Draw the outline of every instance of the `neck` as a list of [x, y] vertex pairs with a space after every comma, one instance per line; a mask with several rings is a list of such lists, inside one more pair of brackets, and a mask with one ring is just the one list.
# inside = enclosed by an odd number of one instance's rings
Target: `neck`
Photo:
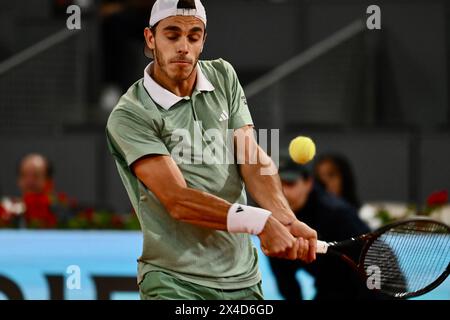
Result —
[[197, 75], [197, 68], [195, 67], [190, 75], [187, 79], [179, 80], [174, 80], [168, 77], [164, 71], [160, 68], [158, 64], [152, 63], [150, 70], [150, 74], [154, 81], [160, 85], [174, 94], [180, 97], [191, 96], [193, 92], [195, 86]]

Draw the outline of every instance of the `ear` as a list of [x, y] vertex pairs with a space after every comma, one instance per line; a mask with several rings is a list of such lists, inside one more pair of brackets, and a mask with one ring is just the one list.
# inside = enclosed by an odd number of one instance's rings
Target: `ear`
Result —
[[152, 50], [156, 49], [155, 48], [155, 39], [153, 34], [150, 28], [146, 27], [144, 30], [144, 36], [146, 43], [147, 47]]

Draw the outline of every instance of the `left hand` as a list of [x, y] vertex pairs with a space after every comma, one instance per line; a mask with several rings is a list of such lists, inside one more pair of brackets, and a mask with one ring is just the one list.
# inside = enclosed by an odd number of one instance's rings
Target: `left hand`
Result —
[[293, 236], [296, 237], [299, 244], [298, 255], [303, 262], [309, 263], [313, 262], [316, 258], [317, 240], [317, 232], [304, 223], [297, 219], [285, 226]]

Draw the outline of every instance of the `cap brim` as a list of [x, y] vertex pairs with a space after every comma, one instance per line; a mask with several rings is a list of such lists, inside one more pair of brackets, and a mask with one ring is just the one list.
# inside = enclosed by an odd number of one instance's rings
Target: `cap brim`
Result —
[[153, 59], [153, 54], [152, 50], [149, 49], [145, 41], [144, 42], [144, 55], [148, 58]]
[[290, 182], [294, 182], [298, 180], [298, 179], [302, 177], [298, 172], [290, 171], [280, 171], [279, 174], [281, 181]]

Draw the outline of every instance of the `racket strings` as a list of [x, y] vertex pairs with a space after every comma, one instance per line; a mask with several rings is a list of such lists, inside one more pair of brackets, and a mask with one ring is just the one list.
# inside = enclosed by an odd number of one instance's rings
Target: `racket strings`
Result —
[[[371, 256], [369, 256], [368, 261], [370, 263], [377, 263], [380, 265], [383, 272], [381, 275], [381, 282], [386, 286], [394, 287], [397, 290], [402, 287], [406, 293], [407, 285], [409, 286], [409, 291], [414, 291], [420, 289], [422, 286], [420, 280], [424, 283], [430, 283], [435, 280], [435, 278], [441, 274], [440, 264], [436, 262], [440, 259], [440, 255], [432, 255], [431, 253], [423, 255], [423, 261], [430, 261], [430, 266], [435, 266], [426, 275], [419, 273], [416, 267], [419, 255], [417, 255], [412, 259], [410, 263], [403, 267], [403, 271], [399, 269], [399, 264], [395, 257], [390, 257], [390, 254], [385, 254], [382, 259], [376, 258], [372, 261], [370, 261]], [[444, 238], [434, 238], [435, 242], [438, 240], [442, 244]], [[408, 281], [406, 282], [404, 277], [400, 276], [403, 275], [410, 275]], [[413, 245], [417, 247], [417, 243], [412, 243]], [[413, 284], [417, 287], [415, 288], [410, 284]], [[432, 252], [428, 250], [424, 252]], [[435, 245], [435, 243], [430, 244]]]
[[[404, 289], [405, 287], [405, 282], [402, 274], [396, 257], [393, 253], [385, 243], [381, 241], [376, 241], [366, 255], [365, 263], [367, 268], [369, 266], [377, 266], [380, 272], [379, 276], [381, 277], [380, 282], [385, 288], [387, 283], [389, 287], [393, 286]], [[402, 244], [396, 244], [399, 246]]]
[[[439, 257], [444, 256], [445, 258], [445, 256], [449, 257], [450, 255], [450, 247], [449, 243], [446, 243], [443, 237], [440, 237], [441, 241], [438, 243], [438, 247], [443, 249], [442, 250], [438, 255]], [[434, 274], [439, 273], [440, 270], [438, 269], [439, 265], [436, 260], [436, 257], [430, 264], [435, 266], [430, 274]]]
[[[448, 236], [433, 236], [428, 245], [424, 249], [425, 255], [424, 253], [423, 261], [428, 262], [429, 272], [423, 276], [423, 281], [431, 282], [443, 272], [442, 267], [446, 268], [443, 264], [448, 264], [448, 253], [450, 246], [448, 242]], [[410, 283], [420, 283], [420, 279], [422, 276], [420, 272], [416, 272], [412, 278]], [[427, 232], [434, 232], [434, 235], [439, 234], [439, 228], [435, 228], [430, 228], [424, 230]], [[419, 257], [419, 255], [416, 255], [416, 259], [412, 265], [417, 265]], [[443, 260], [441, 265], [441, 257], [447, 260], [447, 263]], [[445, 239], [447, 239], [447, 243], [446, 244]]]
[[[439, 257], [446, 251], [438, 252], [432, 255], [433, 251], [426, 248], [421, 248], [420, 243], [416, 242], [421, 239], [413, 239], [416, 241], [411, 242], [411, 246], [425, 253], [421, 256], [416, 254], [404, 268], [401, 272], [406, 275], [412, 275], [409, 280], [410, 290], [414, 290], [417, 288], [412, 288], [411, 284], [414, 284], [419, 287], [421, 286], [421, 282], [428, 283], [432, 282], [435, 278], [441, 274], [440, 265], [438, 262]], [[384, 271], [390, 273], [394, 271], [394, 274], [399, 272], [398, 267], [390, 261], [386, 264], [386, 256], [380, 264], [384, 264]], [[418, 272], [416, 266], [420, 260], [429, 262], [428, 265], [433, 267], [425, 274]], [[436, 237], [429, 243], [430, 247], [443, 248], [442, 244], [444, 240], [443, 237]], [[401, 286], [401, 283], [395, 282], [390, 279], [392, 285]], [[386, 282], [386, 278], [393, 278], [388, 274], [388, 276], [383, 277], [382, 281]], [[399, 250], [404, 250], [403, 247], [399, 247]]]
[[393, 228], [384, 233], [375, 240], [367, 251], [364, 260], [364, 267], [366, 271], [369, 266], [377, 266], [379, 270], [379, 275], [380, 285], [383, 291], [388, 291], [393, 295], [400, 296], [409, 293], [418, 291], [426, 287], [435, 281], [439, 276], [445, 272], [450, 262], [450, 237], [448, 228], [440, 224], [429, 221], [413, 221]]
[[[427, 284], [432, 282], [443, 272], [442, 267], [444, 267], [443, 263], [441, 263], [441, 257], [445, 257], [446, 249], [444, 245], [444, 237], [436, 237], [438, 236], [432, 238], [429, 242], [427, 246], [417, 243], [415, 246], [423, 250], [423, 257], [417, 254], [415, 258], [410, 265], [410, 269], [405, 269], [405, 274], [413, 274], [409, 282], [412, 291], [418, 291], [422, 285], [422, 283]], [[427, 266], [427, 272], [419, 272], [419, 270], [413, 267], [417, 266], [420, 261], [426, 262]], [[435, 251], [431, 249], [433, 247]]]
[[[397, 291], [400, 287], [404, 292], [412, 291], [416, 291], [422, 288], [421, 283], [425, 283], [428, 284], [434, 281], [442, 272], [437, 273], [434, 271], [430, 272], [426, 275], [416, 272], [417, 270], [410, 268], [404, 270], [400, 270], [398, 264], [392, 262], [393, 259], [385, 259], [381, 262], [380, 259], [376, 258], [371, 262], [369, 257], [367, 265], [379, 264], [380, 268], [381, 283], [383, 284], [385, 291], [387, 287], [395, 287]], [[403, 274], [412, 274], [407, 282]], [[416, 287], [414, 287], [410, 284], [415, 284]], [[419, 278], [421, 282], [417, 282]], [[437, 265], [434, 269], [437, 270]]]

